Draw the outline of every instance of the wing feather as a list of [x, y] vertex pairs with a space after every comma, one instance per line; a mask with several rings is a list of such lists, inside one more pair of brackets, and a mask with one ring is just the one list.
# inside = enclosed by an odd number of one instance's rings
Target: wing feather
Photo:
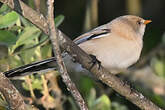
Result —
[[95, 29], [89, 33], [84, 34], [74, 40], [74, 42], [78, 45], [86, 41], [93, 39], [95, 39], [103, 37], [111, 32], [111, 30], [109, 29], [103, 29], [105, 28], [101, 29], [97, 28]]

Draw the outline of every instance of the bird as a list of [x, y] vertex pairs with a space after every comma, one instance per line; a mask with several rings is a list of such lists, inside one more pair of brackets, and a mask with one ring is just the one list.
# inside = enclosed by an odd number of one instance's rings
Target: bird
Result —
[[[110, 73], [115, 74], [119, 73], [125, 70], [132, 65], [137, 62], [140, 57], [143, 46], [143, 38], [146, 26], [148, 24], [153, 21], [149, 20], [145, 20], [142, 18], [138, 16], [132, 15], [124, 15], [116, 18], [108, 23], [95, 28], [90, 31], [86, 33], [81, 35], [72, 41], [76, 44], [83, 50], [88, 54], [96, 57], [97, 60], [100, 61], [102, 66], [110, 72]], [[28, 75], [38, 71], [47, 71], [53, 69], [55, 69], [55, 65], [57, 67], [54, 62], [57, 60], [53, 57], [48, 59], [41, 61], [36, 62], [16, 68], [5, 72], [3, 73], [8, 77], [14, 77]], [[63, 55], [68, 57], [63, 58], [66, 65], [70, 65], [69, 69], [73, 69], [74, 68], [78, 70], [83, 70], [81, 66], [75, 66], [78, 64], [72, 64], [69, 62], [71, 58], [67, 55]]]

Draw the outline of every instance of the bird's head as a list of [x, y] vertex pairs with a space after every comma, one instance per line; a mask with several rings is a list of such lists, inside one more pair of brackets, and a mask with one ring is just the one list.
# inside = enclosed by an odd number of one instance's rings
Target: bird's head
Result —
[[142, 38], [144, 34], [146, 25], [147, 24], [151, 22], [151, 20], [145, 20], [142, 18], [137, 16], [131, 15], [124, 15], [126, 16], [121, 16], [115, 19], [111, 22], [112, 27], [116, 30], [115, 31], [122, 33], [125, 33], [129, 35], [132, 34], [134, 34], [141, 37]]

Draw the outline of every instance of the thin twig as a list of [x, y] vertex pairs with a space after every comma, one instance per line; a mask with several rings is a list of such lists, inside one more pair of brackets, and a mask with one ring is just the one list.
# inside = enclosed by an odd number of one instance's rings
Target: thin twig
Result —
[[54, 21], [54, 5], [53, 7], [54, 0], [48, 0], [47, 5], [48, 3], [48, 21], [50, 33], [50, 37], [49, 35], [52, 44], [53, 46], [53, 52], [54, 52], [57, 59], [57, 61], [59, 68], [59, 72], [60, 72], [64, 82], [66, 85], [68, 89], [72, 94], [74, 98], [76, 101], [76, 102], [79, 106], [81, 110], [88, 110], [87, 106], [81, 95], [77, 89], [75, 85], [71, 80], [67, 72], [67, 70], [61, 56], [60, 47], [59, 48], [58, 38], [56, 32]]
[[48, 96], [49, 94], [49, 92], [47, 84], [47, 80], [46, 80], [44, 75], [41, 75], [41, 77], [43, 84], [43, 92], [44, 96]]
[[[145, 97], [140, 93], [135, 90], [132, 90], [128, 84], [124, 84], [120, 79], [115, 76], [111, 74], [102, 67], [101, 68], [99, 71], [97, 67], [93, 67], [93, 68], [91, 71], [92, 73], [98, 77], [98, 79], [99, 79], [110, 87], [111, 87], [115, 90], [120, 94], [124, 96], [127, 99], [136, 105], [140, 108], [144, 110], [163, 110], [157, 106]], [[47, 30], [49, 29], [48, 26], [47, 21], [44, 17], [37, 13], [26, 5], [21, 1], [19, 0], [19, 4], [18, 4], [16, 5], [17, 7], [14, 7], [14, 3], [13, 0], [1, 0], [1, 2], [5, 3], [20, 14], [22, 15], [30, 21], [37, 26], [44, 32], [48, 35], [49, 31]], [[60, 36], [59, 41], [60, 47], [65, 50], [66, 50], [80, 62], [84, 68], [88, 69], [92, 66], [87, 62], [91, 62], [92, 59], [81, 49], [76, 45], [66, 36], [60, 31], [59, 30], [55, 30], [58, 31], [58, 36]], [[20, 7], [21, 7], [22, 11], [18, 11]], [[18, 5], [20, 6], [18, 7], [17, 5]], [[38, 20], [35, 19], [39, 18], [38, 19]]]
[[29, 76], [27, 76], [26, 79], [26, 83], [28, 84], [31, 96], [33, 100], [37, 100], [36, 99], [33, 89], [31, 80]]

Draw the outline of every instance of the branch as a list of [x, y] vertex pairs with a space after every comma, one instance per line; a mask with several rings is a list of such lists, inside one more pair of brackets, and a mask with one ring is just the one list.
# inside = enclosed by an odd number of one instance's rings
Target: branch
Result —
[[67, 72], [66, 66], [65, 65], [62, 59], [61, 54], [60, 48], [59, 46], [58, 39], [56, 31], [54, 21], [54, 8], [53, 6], [54, 0], [49, 0], [47, 1], [48, 7], [48, 20], [49, 30], [50, 34], [49, 37], [53, 46], [53, 51], [55, 55], [55, 56], [57, 59], [57, 63], [59, 67], [59, 71], [61, 74], [62, 78], [68, 89], [72, 94], [74, 98], [79, 106], [81, 110], [88, 110], [87, 106], [81, 95], [77, 89], [75, 85], [71, 80]]
[[0, 91], [4, 96], [7, 102], [10, 106], [10, 109], [15, 110], [26, 110], [24, 101], [22, 97], [19, 93], [18, 91], [13, 85], [8, 78], [5, 77], [4, 74], [0, 73]]
[[[99, 79], [104, 83], [111, 87], [120, 94], [124, 96], [127, 99], [136, 105], [140, 108], [144, 110], [161, 110], [161, 109], [145, 97], [140, 93], [135, 90], [132, 90], [128, 84], [126, 84], [121, 80], [114, 75], [109, 73], [109, 72], [102, 67], [98, 70], [98, 68], [96, 65], [91, 69], [91, 73], [93, 73]], [[1, 0], [1, 2], [5, 3], [20, 14], [22, 15], [30, 21], [37, 26], [44, 32], [48, 35], [48, 25], [46, 19], [41, 15], [36, 12], [30, 8], [21, 1], [19, 0], [19, 2], [14, 8], [14, 1], [18, 1], [16, 0]], [[92, 66], [87, 62], [91, 62], [92, 59], [81, 49], [75, 44], [65, 35], [59, 30], [56, 30], [59, 37], [59, 43], [61, 48], [65, 50], [71, 55], [78, 61], [82, 64], [83, 67], [89, 70], [89, 68]], [[18, 11], [16, 10], [21, 10], [16, 8], [21, 8], [22, 10], [23, 11]], [[39, 19], [36, 19], [37, 18]]]

